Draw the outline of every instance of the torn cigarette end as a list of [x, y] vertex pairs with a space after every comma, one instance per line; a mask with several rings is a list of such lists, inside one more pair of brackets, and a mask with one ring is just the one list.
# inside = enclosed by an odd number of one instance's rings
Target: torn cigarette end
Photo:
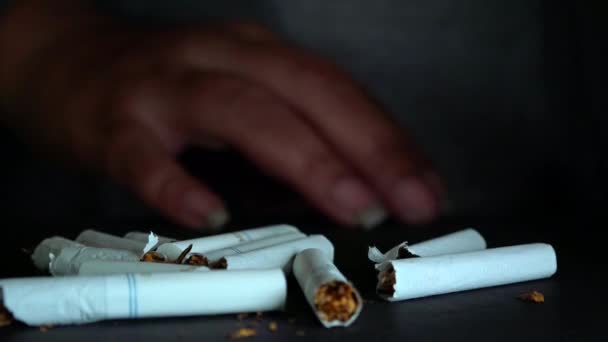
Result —
[[278, 330], [278, 326], [277, 322], [273, 321], [271, 321], [268, 325], [268, 330], [271, 332], [276, 332]]
[[398, 252], [397, 259], [403, 259], [416, 258], [420, 256], [413, 253], [405, 246], [398, 248]]
[[538, 303], [544, 303], [545, 299], [543, 294], [537, 291], [530, 291], [532, 292], [527, 292], [519, 295], [518, 297], [519, 299], [527, 302]]
[[142, 256], [141, 261], [144, 262], [151, 262], [164, 263], [167, 261], [166, 257], [162, 254], [154, 251], [149, 251]]
[[204, 255], [196, 253], [192, 253], [185, 261], [185, 264], [191, 265], [202, 266], [208, 266], [208, 260]]
[[0, 327], [5, 327], [10, 325], [13, 323], [14, 319], [11, 313], [2, 305], [0, 305]]
[[355, 313], [360, 303], [358, 302], [356, 294], [352, 285], [341, 281], [332, 281], [332, 282], [322, 285], [315, 294], [315, 307], [320, 317], [323, 321], [330, 322], [336, 320], [344, 322], [348, 321]]
[[391, 296], [395, 293], [396, 276], [395, 271], [392, 265], [387, 269], [380, 273], [380, 278], [377, 289], [379, 293]]
[[191, 244], [185, 249], [184, 249], [175, 261], [176, 264], [182, 264], [187, 255], [189, 254], [193, 247], [193, 244]]
[[251, 328], [240, 328], [231, 334], [230, 337], [232, 339], [237, 339], [249, 337], [256, 336], [257, 334], [256, 330]]

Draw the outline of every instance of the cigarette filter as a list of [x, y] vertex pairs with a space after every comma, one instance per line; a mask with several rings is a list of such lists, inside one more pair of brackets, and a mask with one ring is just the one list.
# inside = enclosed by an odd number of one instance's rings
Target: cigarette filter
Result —
[[380, 296], [390, 301], [402, 300], [508, 284], [551, 277], [557, 270], [556, 256], [553, 247], [547, 244], [537, 243], [490, 249], [480, 251], [387, 261], [377, 267], [379, 270], [377, 290]]
[[363, 303], [361, 296], [353, 284], [349, 282], [322, 250], [316, 249], [307, 249], [298, 253], [293, 264], [293, 272], [309, 304], [322, 324], [326, 327], [345, 327], [351, 325], [359, 315], [362, 309]]
[[254, 269], [277, 268], [282, 268], [286, 273], [290, 272], [292, 263], [295, 255], [305, 249], [314, 248], [320, 249], [326, 256], [328, 260], [333, 260], [334, 254], [334, 248], [331, 242], [323, 235], [312, 235], [302, 239], [295, 240], [272, 246], [236, 255], [225, 256], [213, 265], [214, 268], [233, 269]]
[[41, 277], [8, 279], [0, 280], [3, 305], [16, 319], [30, 325], [56, 325], [79, 324], [111, 319], [129, 319], [157, 317], [207, 315], [278, 310], [284, 308], [286, 296], [286, 281], [283, 272], [276, 270], [158, 273], [97, 276]]
[[60, 254], [61, 250], [68, 247], [84, 247], [83, 245], [77, 242], [63, 238], [63, 237], [56, 236], [50, 238], [44, 239], [35, 249], [31, 257], [35, 266], [39, 269], [44, 271], [49, 270], [49, 266], [51, 261], [50, 255], [56, 255]]
[[375, 247], [370, 247], [368, 253], [368, 258], [375, 263], [379, 264], [388, 261], [392, 260], [418, 256], [423, 257], [481, 250], [486, 249], [486, 242], [482, 235], [473, 228], [466, 229], [408, 246], [406, 241], [394, 247], [384, 254]]
[[274, 226], [263, 227], [240, 231], [209, 236], [195, 239], [179, 241], [171, 243], [161, 244], [157, 249], [158, 252], [166, 255], [169, 260], [176, 260], [182, 252], [192, 244], [191, 253], [203, 253], [236, 245], [248, 241], [266, 238], [282, 234], [299, 232], [298, 228], [288, 225], [272, 225]]

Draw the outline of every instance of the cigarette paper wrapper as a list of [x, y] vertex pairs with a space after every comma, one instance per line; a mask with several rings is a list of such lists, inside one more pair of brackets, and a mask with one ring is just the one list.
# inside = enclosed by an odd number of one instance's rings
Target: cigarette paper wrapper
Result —
[[[346, 278], [337, 268], [324, 252], [318, 249], [306, 249], [297, 254], [293, 264], [293, 272], [308, 302], [320, 321], [326, 328], [337, 327], [348, 327], [357, 319], [363, 307], [363, 301], [359, 293], [353, 284], [349, 282]], [[351, 318], [344, 322], [339, 320], [325, 321], [315, 307], [315, 298], [320, 287], [333, 281], [337, 281], [346, 283], [350, 285], [354, 291], [357, 301], [357, 308]]]
[[209, 271], [209, 267], [178, 264], [174, 264], [136, 261], [134, 262], [108, 261], [100, 260], [85, 261], [79, 265], [78, 272], [79, 275], [104, 275], [115, 274], [138, 273], [149, 273], [172, 272], [200, 272]]
[[56, 276], [69, 275], [74, 275], [78, 274], [81, 264], [88, 261], [96, 261], [101, 260], [108, 261], [131, 262], [138, 262], [140, 259], [138, 255], [130, 251], [105, 248], [85, 247], [69, 247], [62, 249], [58, 256], [53, 256], [50, 265], [49, 270], [51, 274]]
[[93, 230], [85, 230], [79, 234], [76, 240], [84, 245], [93, 247], [117, 249], [127, 250], [135, 253], [141, 256], [145, 253], [153, 249], [158, 243], [158, 238], [152, 233], [149, 234], [148, 241], [139, 241], [121, 237]]
[[487, 245], [485, 240], [481, 234], [474, 229], [466, 229], [408, 246], [406, 241], [394, 247], [384, 254], [375, 247], [370, 247], [368, 253], [368, 258], [373, 262], [378, 264], [392, 260], [398, 259], [400, 249], [405, 248], [411, 253], [421, 257], [425, 257], [439, 255], [474, 251], [486, 249]]
[[257, 240], [245, 242], [237, 245], [209, 252], [203, 255], [211, 262], [216, 261], [221, 258], [230, 255], [240, 254], [263, 248], [265, 248], [279, 244], [295, 240], [298, 240], [306, 237], [306, 235], [302, 233], [297, 232], [295, 233], [288, 233]]
[[[379, 270], [377, 290], [380, 296], [390, 301], [404, 300], [409, 299], [488, 287], [547, 278], [553, 275], [557, 270], [557, 263], [554, 249], [548, 244], [537, 243], [490, 249], [481, 251], [426, 257], [405, 259], [389, 261], [380, 265]], [[393, 279], [395, 285], [387, 286], [387, 279]], [[390, 276], [394, 270], [394, 279]], [[395, 293], [390, 293], [391, 287]]]
[[276, 270], [197, 272], [112, 275], [108, 276], [87, 276], [20, 278], [0, 280], [4, 306], [18, 320], [30, 325], [55, 325], [78, 324], [111, 319], [129, 319], [153, 317], [208, 315], [249, 312], [260, 312], [283, 309], [286, 297], [286, 280], [282, 271]]
[[334, 256], [334, 248], [332, 243], [323, 235], [312, 235], [308, 237], [252, 251], [241, 254], [224, 257], [219, 261], [225, 263], [227, 269], [233, 270], [236, 269], [252, 269], [281, 268], [288, 274], [291, 270], [291, 266], [295, 255], [303, 250], [311, 248], [321, 249], [329, 260], [333, 260]]
[[31, 257], [34, 264], [37, 268], [44, 271], [49, 270], [51, 259], [51, 255], [59, 255], [61, 251], [65, 248], [70, 247], [84, 247], [83, 245], [77, 242], [63, 238], [63, 237], [56, 236], [50, 238], [44, 239], [35, 249]]
[[182, 252], [192, 244], [192, 248], [191, 253], [196, 253], [203, 254], [207, 252], [232, 246], [248, 241], [262, 239], [282, 234], [300, 232], [297, 228], [290, 225], [272, 225], [274, 226], [263, 227], [233, 232], [209, 236], [196, 239], [186, 240], [170, 243], [161, 244], [157, 249], [158, 252], [165, 255], [171, 260], [177, 259]]
[[[133, 231], [132, 231], [125, 234], [124, 237], [125, 238], [142, 242], [148, 242], [150, 237], [151, 232]], [[163, 236], [155, 235], [158, 240], [158, 244], [171, 243], [177, 241], [177, 239]]]

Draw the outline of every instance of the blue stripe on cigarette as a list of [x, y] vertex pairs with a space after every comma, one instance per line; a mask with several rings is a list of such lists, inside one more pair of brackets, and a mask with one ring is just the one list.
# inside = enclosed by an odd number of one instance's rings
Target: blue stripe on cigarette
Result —
[[229, 248], [238, 254], [242, 253], [242, 251], [241, 251], [236, 247], [232, 246], [234, 247], [229, 247]]

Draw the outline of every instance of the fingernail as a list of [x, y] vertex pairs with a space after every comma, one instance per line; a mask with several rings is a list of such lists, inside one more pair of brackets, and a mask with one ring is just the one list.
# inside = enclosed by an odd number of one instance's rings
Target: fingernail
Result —
[[205, 228], [207, 228], [213, 231], [218, 231], [229, 221], [230, 217], [229, 213], [225, 210], [221, 209], [220, 210], [214, 211], [207, 216], [206, 224]]
[[338, 180], [334, 186], [333, 193], [334, 200], [344, 208], [348, 210], [359, 212], [370, 207], [375, 201], [374, 195], [369, 188], [357, 179], [353, 177], [349, 177]]
[[366, 230], [370, 230], [376, 227], [386, 220], [388, 216], [387, 212], [383, 207], [379, 205], [374, 206], [369, 208], [362, 211], [357, 215], [355, 220], [357, 224]]
[[209, 207], [213, 204], [202, 195], [195, 191], [188, 191], [183, 198], [183, 205], [184, 217], [195, 226], [200, 225], [203, 221], [203, 225], [198, 227], [200, 230], [208, 229], [216, 231], [229, 221], [229, 215], [225, 209], [218, 209], [211, 211]]
[[438, 205], [431, 189], [423, 182], [413, 177], [410, 177], [398, 182], [395, 188], [395, 199], [398, 204], [400, 215], [405, 221], [412, 223], [425, 223], [431, 220], [437, 215]]

